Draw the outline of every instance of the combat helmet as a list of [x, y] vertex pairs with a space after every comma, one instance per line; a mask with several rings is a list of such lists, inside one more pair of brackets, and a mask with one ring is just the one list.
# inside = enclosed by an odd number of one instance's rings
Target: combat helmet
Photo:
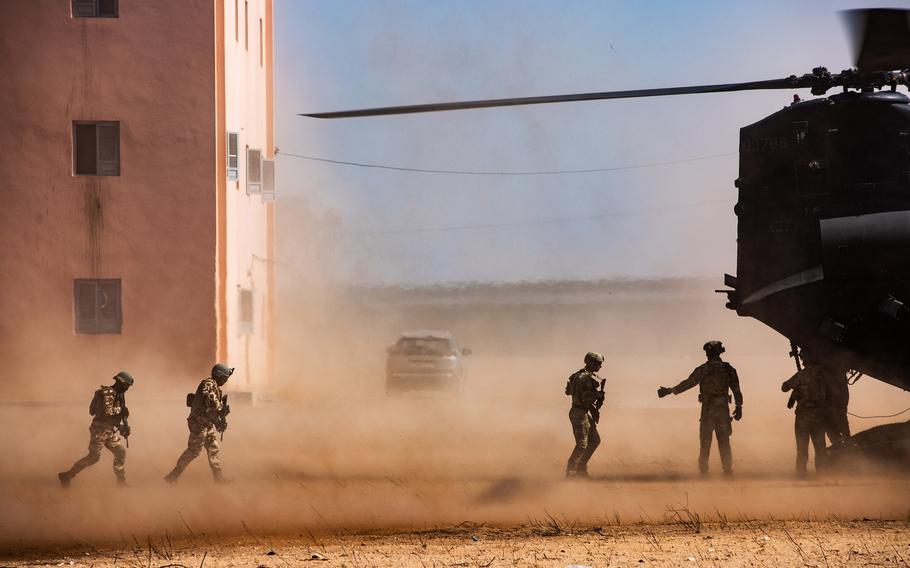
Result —
[[604, 361], [604, 357], [602, 354], [595, 352], [588, 352], [584, 358], [584, 362], [586, 365], [593, 361], [598, 362], [602, 364]]
[[234, 368], [227, 367], [227, 366], [221, 363], [219, 363], [214, 365], [211, 371], [211, 377], [218, 379], [225, 379], [225, 380], [231, 376], [234, 370]]
[[119, 382], [127, 386], [132, 386], [134, 383], [134, 379], [131, 374], [125, 371], [119, 371], [113, 378], [114, 382]]
[[706, 355], [710, 357], [715, 356], [719, 356], [726, 351], [721, 341], [715, 340], [710, 340], [704, 344], [703, 349], [705, 351]]

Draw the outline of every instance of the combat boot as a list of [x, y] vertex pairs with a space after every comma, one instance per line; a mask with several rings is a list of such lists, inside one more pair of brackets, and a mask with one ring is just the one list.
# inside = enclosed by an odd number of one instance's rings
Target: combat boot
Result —
[[126, 481], [125, 475], [121, 474], [116, 475], [117, 482], [117, 486], [120, 487], [127, 487], [128, 485]]
[[58, 478], [60, 482], [62, 487], [67, 488], [70, 486], [70, 483], [74, 476], [70, 471], [66, 471], [58, 473]]
[[212, 473], [214, 481], [219, 484], [227, 484], [232, 483], [230, 479], [224, 477], [222, 470], [213, 470]]
[[177, 482], [181, 473], [176, 467], [168, 474], [163, 478], [166, 482], [174, 486]]

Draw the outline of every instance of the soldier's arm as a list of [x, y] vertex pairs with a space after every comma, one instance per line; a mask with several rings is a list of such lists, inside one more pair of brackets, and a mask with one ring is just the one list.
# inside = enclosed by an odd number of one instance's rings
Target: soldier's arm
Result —
[[782, 391], [785, 392], [795, 389], [798, 385], [800, 380], [800, 372], [797, 372], [789, 379], [782, 383], [781, 388]]
[[688, 390], [699, 384], [702, 379], [702, 373], [700, 372], [700, 368], [696, 368], [690, 375], [689, 377], [673, 387], [671, 387], [673, 394], [679, 394]]
[[215, 388], [207, 381], [202, 390], [202, 397], [203, 395], [205, 413], [207, 417], [213, 420], [218, 417], [218, 415], [221, 409], [221, 401]]
[[98, 412], [98, 392], [96, 391], [93, 396], [89, 408], [89, 414], [95, 417]]
[[743, 406], [743, 398], [740, 386], [740, 382], [736, 370], [732, 366], [728, 366], [731, 372], [730, 387], [733, 394], [734, 402], [736, 406]]

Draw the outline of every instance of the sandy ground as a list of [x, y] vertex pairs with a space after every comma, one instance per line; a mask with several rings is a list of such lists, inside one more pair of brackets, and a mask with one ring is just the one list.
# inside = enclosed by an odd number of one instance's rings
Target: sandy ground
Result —
[[512, 528], [497, 528], [469, 523], [429, 530], [402, 532], [376, 531], [359, 533], [301, 534], [297, 538], [260, 536], [250, 530], [237, 539], [200, 535], [179, 539], [161, 535], [115, 546], [81, 545], [42, 551], [25, 551], [0, 557], [3, 566], [178, 567], [231, 566], [276, 567], [301, 565], [309, 562], [316, 566], [478, 566], [588, 566], [609, 567], [632, 566], [906, 566], [910, 555], [909, 523], [871, 520], [844, 521], [833, 518], [823, 521], [704, 521], [691, 511], [681, 510], [676, 520], [666, 524], [615, 524], [580, 525], [553, 518]]

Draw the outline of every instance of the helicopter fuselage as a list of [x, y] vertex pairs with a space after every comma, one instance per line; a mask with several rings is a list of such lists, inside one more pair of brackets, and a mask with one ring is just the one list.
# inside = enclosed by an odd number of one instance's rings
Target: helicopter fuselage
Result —
[[910, 99], [898, 92], [844, 92], [833, 96], [797, 102], [741, 130], [737, 213], [738, 221], [737, 276], [727, 277], [729, 308], [767, 324], [801, 347], [815, 352], [841, 368], [858, 371], [910, 391], [910, 189]]

